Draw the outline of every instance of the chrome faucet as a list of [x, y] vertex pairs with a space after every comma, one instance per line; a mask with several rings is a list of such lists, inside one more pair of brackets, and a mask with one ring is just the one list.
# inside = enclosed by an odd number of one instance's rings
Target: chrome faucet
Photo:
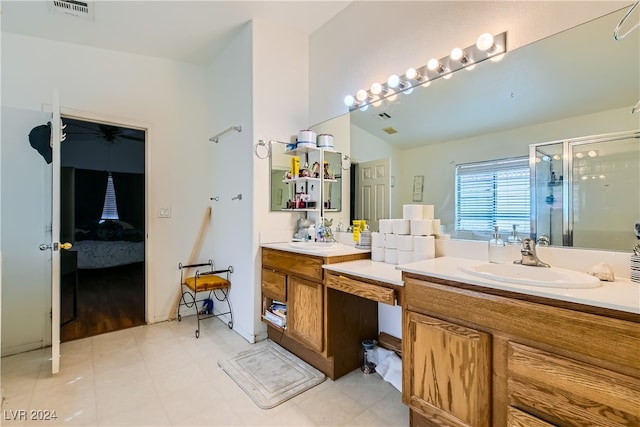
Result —
[[548, 235], [547, 234], [543, 234], [538, 237], [537, 244], [540, 246], [549, 246], [550, 244], [550, 239]]
[[550, 265], [539, 260], [536, 251], [536, 245], [535, 240], [527, 237], [522, 239], [522, 246], [521, 250], [522, 258], [521, 260], [515, 260], [513, 264], [518, 264], [530, 266], [543, 267], [550, 267]]

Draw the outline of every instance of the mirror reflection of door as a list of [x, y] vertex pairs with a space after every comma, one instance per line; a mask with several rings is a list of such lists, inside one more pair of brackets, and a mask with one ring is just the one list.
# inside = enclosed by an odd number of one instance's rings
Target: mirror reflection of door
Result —
[[356, 165], [356, 209], [355, 211], [356, 219], [365, 219], [367, 223], [372, 231], [379, 231], [379, 220], [389, 218], [390, 207], [389, 196], [390, 179], [389, 172], [390, 160], [387, 158], [366, 162], [360, 163]]

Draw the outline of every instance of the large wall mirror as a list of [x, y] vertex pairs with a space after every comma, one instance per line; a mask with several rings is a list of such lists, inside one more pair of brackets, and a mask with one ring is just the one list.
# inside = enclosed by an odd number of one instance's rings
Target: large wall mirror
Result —
[[[472, 70], [465, 69], [455, 72], [451, 79], [436, 79], [427, 87], [418, 87], [410, 94], [399, 94], [394, 101], [349, 112], [351, 130], [349, 155], [355, 164], [385, 158], [390, 160], [390, 218], [401, 218], [403, 204], [413, 203], [414, 177], [425, 176], [422, 203], [435, 205], [435, 214], [452, 238], [469, 238], [455, 234], [455, 170], [457, 165], [489, 160], [528, 156], [530, 145], [640, 129], [640, 113], [630, 113], [640, 98], [640, 29], [621, 40], [613, 40], [613, 30], [627, 10], [623, 9], [553, 36], [509, 52], [498, 61], [485, 60]], [[625, 176], [614, 185], [624, 185], [624, 191], [612, 191], [613, 182], [599, 181], [600, 185], [581, 185], [582, 197], [602, 202], [590, 204], [597, 221], [590, 221], [589, 236], [604, 236], [610, 231], [624, 235], [622, 246], [612, 247], [598, 239], [579, 236], [580, 230], [574, 230], [574, 246], [631, 251], [627, 244], [635, 239], [634, 224], [640, 217], [640, 204], [624, 195], [640, 193], [640, 140], [633, 138], [625, 144], [625, 164], [607, 164]], [[561, 233], [551, 244], [563, 245]]]

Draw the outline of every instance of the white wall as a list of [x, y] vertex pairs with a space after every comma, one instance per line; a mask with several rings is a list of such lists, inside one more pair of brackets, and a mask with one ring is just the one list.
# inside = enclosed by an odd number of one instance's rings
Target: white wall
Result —
[[[308, 82], [307, 39], [303, 34], [261, 21], [253, 21], [245, 26], [207, 69], [208, 96], [212, 105], [209, 121], [212, 134], [233, 126], [242, 125], [242, 132], [221, 137], [219, 144], [213, 144], [209, 171], [214, 195], [221, 197], [219, 202], [213, 202], [212, 240], [207, 242], [218, 266], [233, 265], [231, 296], [234, 312], [234, 330], [251, 342], [266, 338], [266, 328], [260, 319], [261, 300], [260, 283], [260, 242], [289, 240], [297, 217], [290, 213], [270, 212], [269, 159], [259, 159], [253, 151], [259, 139], [286, 141], [299, 130], [307, 127]], [[230, 200], [242, 193], [242, 200]]]
[[[43, 104], [51, 104], [52, 88], [60, 88], [62, 107], [90, 116], [116, 118], [125, 124], [145, 124], [148, 128], [147, 167], [148, 194], [147, 241], [148, 321], [166, 320], [179, 280], [178, 263], [189, 257], [202, 214], [212, 192], [210, 180], [203, 178], [210, 166], [210, 152], [207, 97], [205, 91], [205, 70], [193, 65], [58, 42], [2, 33], [2, 107], [40, 113]], [[25, 141], [2, 140], [2, 151], [8, 154], [6, 144], [28, 144], [26, 136], [32, 127], [42, 123], [34, 123], [24, 128]], [[172, 218], [158, 219], [156, 213], [160, 207], [172, 207]], [[21, 285], [15, 281], [3, 280], [2, 287], [6, 290]], [[20, 327], [20, 323], [4, 318], [4, 326]], [[19, 345], [4, 338], [3, 348]], [[6, 294], [3, 300], [5, 307], [14, 303]], [[1, 217], [3, 230], [17, 225], [7, 223]], [[5, 262], [3, 273], [6, 278], [10, 267]], [[35, 337], [22, 336], [20, 340], [27, 342]], [[42, 307], [28, 306], [27, 310], [42, 310]], [[26, 223], [18, 226], [26, 227], [42, 225]]]

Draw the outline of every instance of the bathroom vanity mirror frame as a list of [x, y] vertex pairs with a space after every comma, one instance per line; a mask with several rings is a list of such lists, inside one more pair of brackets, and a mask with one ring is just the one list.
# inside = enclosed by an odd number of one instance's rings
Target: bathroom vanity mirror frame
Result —
[[[379, 153], [390, 153], [396, 190], [391, 197], [391, 217], [400, 217], [402, 204], [411, 203], [413, 176], [426, 175], [423, 203], [435, 205], [436, 217], [441, 219], [443, 224], [454, 224], [454, 171], [457, 164], [528, 155], [529, 145], [591, 135], [640, 129], [640, 114], [630, 114], [640, 95], [640, 31], [636, 31], [620, 42], [613, 39], [613, 30], [627, 9], [625, 8], [509, 52], [499, 62], [485, 61], [471, 71], [465, 69], [455, 72], [451, 79], [437, 79], [428, 87], [416, 87], [411, 95], [399, 94], [395, 102], [384, 102], [378, 107], [370, 106], [366, 111], [355, 110], [350, 113], [351, 131], [351, 151], [344, 150], [355, 164], [380, 158]], [[355, 135], [366, 135], [367, 143], [359, 143]], [[383, 128], [392, 127], [399, 132], [389, 135]], [[387, 113], [391, 118], [381, 121], [379, 117], [380, 113]], [[633, 233], [633, 224], [629, 224], [629, 232]]]

